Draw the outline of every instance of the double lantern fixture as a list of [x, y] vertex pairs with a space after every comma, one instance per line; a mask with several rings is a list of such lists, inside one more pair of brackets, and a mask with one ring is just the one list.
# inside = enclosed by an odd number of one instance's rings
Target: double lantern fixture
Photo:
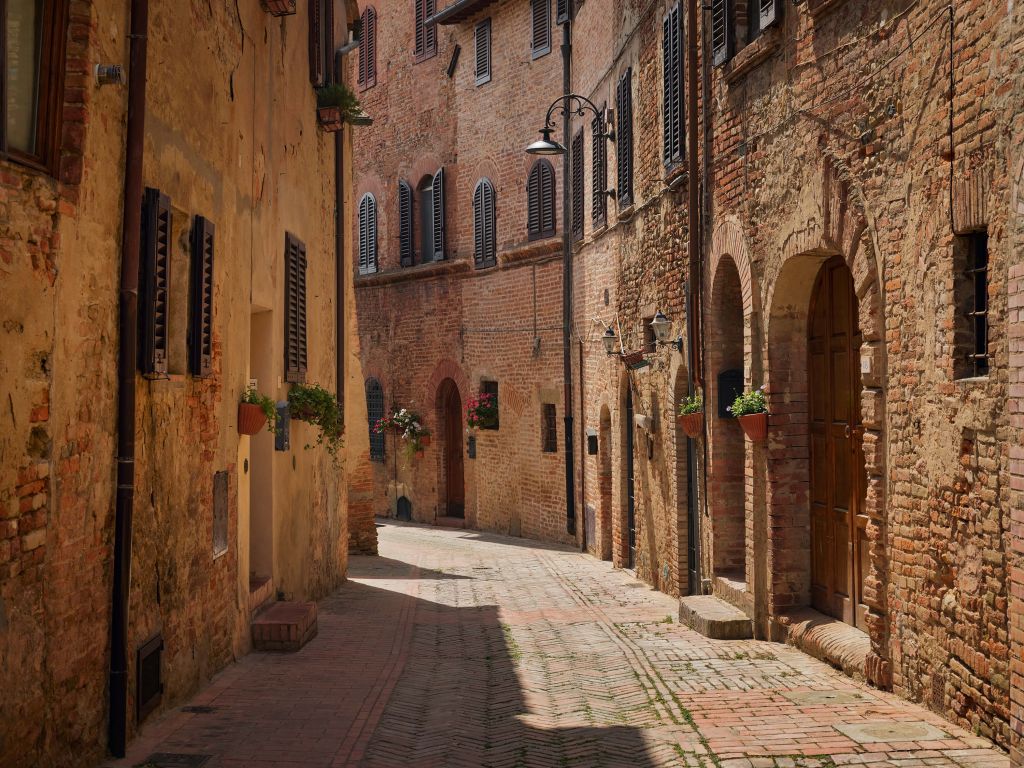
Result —
[[[662, 312], [658, 310], [649, 325], [652, 330], [656, 346], [670, 346], [674, 351], [683, 352], [684, 343], [681, 335], [677, 335], [675, 339], [670, 338], [672, 331], [672, 321]], [[607, 355], [619, 355], [628, 366], [635, 360], [638, 362], [644, 359], [644, 349], [634, 352], [627, 352], [623, 350], [618, 335], [612, 326], [608, 326], [601, 338]]]

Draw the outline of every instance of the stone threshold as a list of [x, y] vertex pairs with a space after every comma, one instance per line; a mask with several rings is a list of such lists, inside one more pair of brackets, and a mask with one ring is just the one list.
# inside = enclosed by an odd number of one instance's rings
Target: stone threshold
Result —
[[703, 635], [712, 639], [729, 640], [749, 639], [753, 637], [753, 623], [745, 613], [726, 601], [712, 595], [692, 595], [680, 599], [679, 618], [680, 622]]
[[807, 607], [778, 614], [773, 619], [774, 628], [781, 635], [778, 639], [797, 648], [802, 651], [839, 669], [852, 678], [866, 681], [866, 660], [871, 650], [870, 638], [866, 633], [846, 623]]
[[745, 578], [742, 574], [727, 573], [714, 576], [712, 583], [712, 594], [728, 603], [744, 613], [749, 619], [754, 620], [754, 605], [753, 596], [747, 589]]

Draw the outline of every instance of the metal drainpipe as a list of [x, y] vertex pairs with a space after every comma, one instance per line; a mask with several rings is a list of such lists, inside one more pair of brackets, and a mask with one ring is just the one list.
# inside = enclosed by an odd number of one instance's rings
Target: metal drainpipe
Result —
[[[345, 135], [349, 129], [345, 128], [335, 133], [335, 203], [336, 209], [335, 226], [336, 276], [336, 381], [337, 400], [344, 406], [345, 382], [345, 369], [344, 360], [346, 347], [344, 334], [345, 322], [345, 271], [348, 267], [345, 257], [344, 164]], [[339, 52], [335, 53], [335, 82], [343, 82], [344, 56]], [[343, 420], [345, 411], [343, 406], [342, 415]]]
[[117, 758], [125, 756], [127, 729], [128, 642], [128, 624], [135, 472], [135, 393], [137, 362], [138, 293], [144, 136], [146, 97], [148, 0], [130, 0], [130, 40], [121, 260], [119, 302], [117, 466], [112, 590], [108, 741], [110, 752]]
[[[571, 535], [576, 535], [574, 455], [571, 334], [573, 287], [570, 206], [570, 168], [571, 152], [567, 151], [563, 159], [562, 210], [563, 262], [563, 364], [565, 454], [566, 468], [566, 531]], [[563, 24], [563, 40], [561, 48], [563, 63], [563, 97], [571, 93], [571, 20], [566, 20]], [[562, 135], [566, 146], [570, 145], [570, 117], [567, 101], [563, 108]]]

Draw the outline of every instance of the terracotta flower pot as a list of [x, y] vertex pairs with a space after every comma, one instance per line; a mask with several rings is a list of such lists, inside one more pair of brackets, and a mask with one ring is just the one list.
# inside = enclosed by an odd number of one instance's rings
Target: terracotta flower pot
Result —
[[767, 439], [768, 413], [756, 413], [739, 416], [738, 420], [745, 434], [754, 442], [762, 442]]
[[344, 119], [342, 115], [340, 107], [334, 106], [328, 106], [324, 107], [319, 107], [317, 111], [319, 124], [325, 132], [336, 132], [341, 130], [344, 125]]
[[431, 443], [431, 435], [422, 435], [419, 440], [421, 447], [428, 447]]
[[274, 16], [278, 16], [291, 15], [296, 13], [296, 4], [295, 0], [261, 0], [261, 4], [264, 10]]
[[420, 459], [424, 457], [424, 451], [420, 450], [415, 452], [415, 456], [416, 458]]
[[682, 414], [677, 417], [677, 422], [682, 428], [685, 434], [691, 438], [695, 438], [701, 435], [703, 428], [703, 412], [693, 412], [695, 413]]
[[252, 436], [258, 434], [266, 424], [267, 418], [260, 406], [250, 403], [240, 403], [237, 418], [238, 430], [240, 434]]

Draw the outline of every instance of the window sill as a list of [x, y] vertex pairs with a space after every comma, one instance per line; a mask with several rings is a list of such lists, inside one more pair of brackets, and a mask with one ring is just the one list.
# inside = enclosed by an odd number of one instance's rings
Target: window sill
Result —
[[383, 285], [449, 274], [472, 271], [472, 264], [463, 260], [447, 260], [401, 268], [389, 271], [357, 276], [355, 282], [356, 288]]
[[740, 79], [766, 60], [780, 48], [782, 39], [781, 30], [777, 27], [773, 27], [759, 36], [754, 42], [747, 45], [723, 67], [723, 76], [726, 82], [731, 84]]
[[632, 218], [635, 212], [635, 204], [631, 202], [629, 205], [620, 208], [617, 213], [617, 222], [627, 222]]
[[525, 245], [516, 246], [499, 252], [499, 264], [503, 266], [529, 261], [535, 259], [549, 258], [554, 255], [561, 254], [562, 248], [562, 240], [550, 238], [542, 241], [532, 241]]
[[688, 178], [688, 168], [685, 163], [679, 163], [666, 170], [666, 175], [664, 181], [666, 188], [673, 191], [687, 182]]

